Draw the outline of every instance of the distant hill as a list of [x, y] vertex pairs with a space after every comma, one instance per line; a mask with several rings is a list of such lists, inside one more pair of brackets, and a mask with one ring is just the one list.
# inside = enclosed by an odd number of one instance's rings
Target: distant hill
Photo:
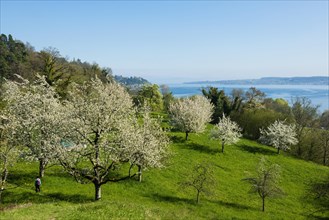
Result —
[[114, 78], [114, 80], [121, 84], [128, 86], [136, 86], [140, 85], [149, 84], [149, 82], [145, 79], [141, 77], [135, 77], [137, 76], [129, 77], [124, 77], [120, 75], [115, 75]]
[[311, 77], [265, 77], [258, 79], [253, 79], [231, 80], [209, 81], [187, 82], [184, 84], [214, 84], [218, 83], [219, 84], [240, 85], [328, 85], [329, 83], [329, 77], [321, 76], [313, 76]]

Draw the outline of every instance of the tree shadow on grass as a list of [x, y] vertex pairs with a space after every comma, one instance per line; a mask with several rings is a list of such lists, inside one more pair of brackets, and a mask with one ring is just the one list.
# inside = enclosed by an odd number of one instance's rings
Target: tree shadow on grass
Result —
[[74, 194], [70, 195], [61, 193], [42, 193], [28, 192], [18, 193], [7, 191], [5, 191], [3, 196], [4, 200], [4, 204], [11, 204], [16, 203], [14, 204], [34, 203], [39, 204], [53, 202], [64, 201], [72, 203], [81, 203], [90, 202], [94, 201], [93, 198], [85, 196], [86, 195]]
[[20, 173], [16, 172], [10, 172], [8, 176], [8, 180], [7, 182], [11, 183], [11, 184], [19, 186], [24, 185], [28, 183], [31, 183], [31, 185], [34, 185], [34, 181], [37, 175], [35, 174], [37, 173], [31, 172], [27, 173], [27, 172]]
[[184, 143], [185, 141], [186, 140], [182, 137], [178, 136], [170, 136], [170, 140], [174, 143]]
[[266, 155], [276, 155], [277, 153], [271, 149], [267, 149], [255, 146], [241, 145], [236, 145], [242, 150], [250, 153], [257, 154], [255, 153]]
[[238, 203], [234, 203], [223, 201], [218, 200], [216, 201], [212, 201], [212, 202], [217, 204], [221, 206], [225, 206], [227, 208], [231, 208], [243, 210], [256, 210], [256, 208], [245, 205], [240, 204]]
[[46, 196], [50, 198], [62, 201], [70, 202], [71, 203], [80, 203], [91, 202], [95, 201], [93, 197], [92, 199], [91, 197], [79, 194], [74, 194], [70, 195], [62, 193], [47, 193]]
[[196, 204], [195, 200], [188, 199], [184, 198], [180, 198], [175, 196], [167, 195], [161, 195], [156, 193], [149, 196], [147, 197], [151, 197], [154, 201], [158, 201], [174, 203], [181, 203]]
[[203, 153], [215, 154], [219, 153], [219, 150], [217, 149], [210, 148], [210, 147], [206, 145], [202, 145], [194, 143], [188, 143], [184, 145], [185, 148], [195, 150], [200, 152]]

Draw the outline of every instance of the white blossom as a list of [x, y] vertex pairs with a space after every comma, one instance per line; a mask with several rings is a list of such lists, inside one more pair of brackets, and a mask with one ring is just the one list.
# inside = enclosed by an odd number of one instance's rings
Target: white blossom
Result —
[[192, 96], [194, 97], [184, 98], [180, 99], [170, 105], [169, 110], [172, 124], [179, 130], [186, 133], [186, 141], [189, 133], [192, 132], [198, 133], [204, 131], [206, 123], [210, 122], [213, 110], [213, 106], [208, 99], [202, 96]]
[[217, 139], [221, 141], [222, 145], [222, 152], [224, 152], [224, 145], [227, 144], [233, 144], [239, 141], [239, 139], [242, 135], [241, 133], [241, 129], [236, 122], [232, 121], [231, 121], [229, 117], [225, 117], [224, 113], [223, 116], [211, 131], [210, 136], [213, 139]]
[[259, 140], [263, 143], [274, 147], [278, 150], [278, 154], [280, 150], [286, 150], [290, 148], [290, 146], [298, 143], [298, 141], [296, 137], [296, 128], [294, 124], [292, 124], [288, 125], [281, 121], [277, 120], [266, 129], [260, 129], [260, 133], [261, 135]]
[[62, 115], [64, 112], [57, 94], [53, 88], [49, 86], [43, 77], [39, 77], [35, 82], [31, 83], [24, 80], [22, 83], [7, 81], [4, 86], [5, 90], [4, 95], [4, 99], [7, 103], [8, 111], [11, 115], [14, 115], [17, 124], [14, 136], [16, 144], [28, 147], [30, 151], [28, 154], [31, 158], [39, 160], [40, 164], [39, 171], [39, 175], [42, 177], [46, 166], [51, 159], [55, 157], [56, 153], [56, 148], [60, 142], [62, 129], [61, 122]]
[[134, 138], [133, 148], [131, 148], [129, 154], [130, 154], [129, 159], [131, 166], [136, 165], [139, 170], [138, 177], [141, 182], [141, 173], [143, 169], [150, 167], [159, 168], [163, 166], [163, 160], [168, 154], [168, 150], [169, 140], [167, 136], [160, 126], [160, 120], [152, 119], [148, 110], [144, 110], [143, 115], [142, 122], [138, 123], [135, 123], [134, 134], [133, 140]]
[[92, 182], [95, 187], [95, 200], [101, 199], [101, 185], [110, 182], [114, 182], [125, 179], [132, 177], [130, 176], [118, 176], [115, 171], [119, 168], [122, 163], [129, 162], [133, 165], [148, 167], [160, 166], [163, 150], [162, 146], [166, 145], [162, 133], [158, 130], [152, 130], [160, 128], [150, 119], [144, 118], [143, 123], [139, 125], [137, 120], [135, 111], [130, 97], [123, 87], [115, 83], [104, 84], [98, 78], [90, 82], [80, 85], [73, 85], [71, 94], [69, 96], [69, 101], [65, 103], [67, 117], [63, 124], [68, 132], [63, 139], [64, 144], [59, 155], [59, 159], [63, 167], [80, 182]]

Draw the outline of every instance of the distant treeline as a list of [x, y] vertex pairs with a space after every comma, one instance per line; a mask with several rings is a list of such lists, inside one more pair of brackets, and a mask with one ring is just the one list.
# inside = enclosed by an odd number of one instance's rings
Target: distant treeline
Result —
[[103, 81], [110, 81], [115, 80], [124, 85], [140, 85], [149, 82], [141, 77], [133, 77], [113, 76], [111, 68], [105, 68], [101, 67], [96, 63], [83, 62], [79, 59], [67, 60], [69, 59], [63, 57], [57, 49], [50, 47], [37, 52], [29, 43], [24, 44], [22, 41], [14, 39], [11, 35], [0, 34], [0, 83], [2, 83], [4, 79], [14, 80], [18, 80], [17, 74], [18, 75], [30, 81], [35, 79], [37, 74], [44, 75], [47, 81], [51, 85], [56, 84], [56, 88], [61, 95], [64, 96], [68, 86], [71, 82], [80, 83], [88, 81], [96, 76]]
[[188, 82], [185, 84], [210, 84], [208, 83], [214, 84], [235, 85], [328, 85], [329, 83], [329, 77], [323, 76], [313, 76], [311, 77], [265, 77], [258, 79], [251, 79], [235, 80], [231, 80], [209, 81]]

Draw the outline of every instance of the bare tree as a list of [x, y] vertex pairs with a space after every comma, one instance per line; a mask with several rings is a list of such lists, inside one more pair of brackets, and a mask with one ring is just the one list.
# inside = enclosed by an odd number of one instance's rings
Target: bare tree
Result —
[[200, 195], [203, 194], [209, 195], [213, 192], [210, 190], [214, 187], [215, 183], [215, 179], [213, 171], [210, 165], [204, 162], [195, 165], [192, 171], [188, 177], [188, 180], [180, 183], [180, 186], [184, 188], [183, 189], [187, 188], [191, 188], [195, 190], [196, 194], [196, 202], [199, 203], [200, 199]]
[[309, 99], [305, 97], [296, 97], [296, 98], [292, 100], [292, 111], [296, 125], [296, 131], [297, 135], [296, 137], [298, 141], [297, 150], [297, 155], [300, 156], [302, 155], [302, 149], [301, 145], [303, 136], [308, 130], [304, 128], [311, 127], [312, 127], [315, 121], [314, 119], [317, 117], [317, 112], [318, 106], [313, 106], [310, 99]]
[[279, 182], [280, 172], [280, 166], [276, 164], [271, 164], [267, 165], [266, 163], [266, 159], [262, 156], [258, 165], [257, 172], [257, 176], [255, 177], [249, 177], [242, 180], [245, 181], [251, 184], [250, 194], [251, 193], [257, 193], [260, 197], [262, 200], [262, 210], [264, 213], [265, 209], [265, 199], [270, 197], [274, 197], [282, 194], [282, 190], [278, 187]]

